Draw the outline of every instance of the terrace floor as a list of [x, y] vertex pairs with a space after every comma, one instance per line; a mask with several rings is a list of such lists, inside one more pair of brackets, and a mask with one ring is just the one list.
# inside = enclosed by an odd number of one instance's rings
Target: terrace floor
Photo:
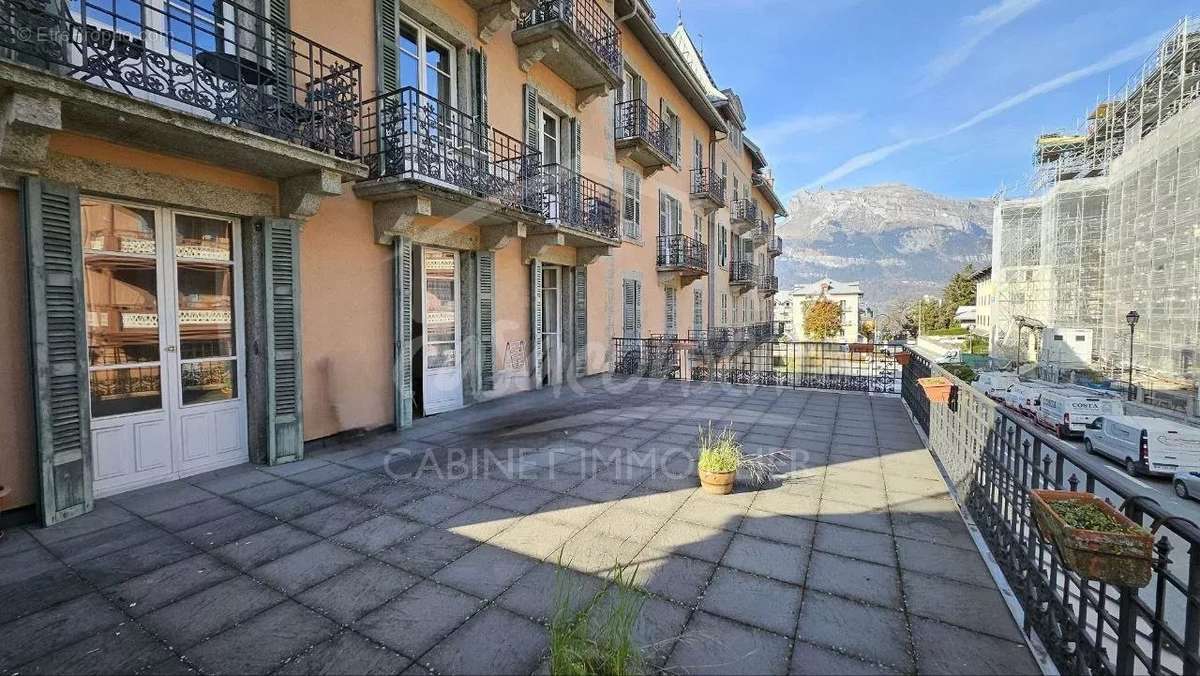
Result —
[[[92, 513], [48, 529], [14, 530], [0, 544], [0, 672], [13, 672], [398, 673], [402, 671], [528, 673], [548, 670], [548, 616], [561, 578], [590, 593], [601, 590], [615, 564], [633, 564], [646, 599], [635, 632], [652, 667], [678, 673], [1039, 673], [1029, 650], [897, 397], [593, 376], [568, 390], [526, 393], [417, 422], [413, 429], [314, 452], [305, 461], [271, 468], [245, 465], [100, 500]], [[693, 459], [697, 426], [731, 423], [748, 448], [785, 452], [779, 480], [764, 488], [716, 498], [697, 490]]]

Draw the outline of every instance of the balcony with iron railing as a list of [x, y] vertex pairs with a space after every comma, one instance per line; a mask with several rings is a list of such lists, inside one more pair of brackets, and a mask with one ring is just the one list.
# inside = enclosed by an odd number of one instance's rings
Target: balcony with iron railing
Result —
[[420, 200], [431, 216], [452, 217], [482, 225], [500, 225], [542, 214], [540, 173], [541, 155], [517, 139], [484, 124], [471, 115], [409, 86], [363, 102], [361, 137], [362, 156], [371, 174], [354, 188], [358, 196], [375, 201]]
[[[340, 168], [343, 174], [360, 172], [356, 141], [360, 99], [360, 64], [293, 31], [284, 23], [231, 2], [183, 4], [153, 0], [0, 0], [0, 57], [54, 77], [40, 77], [11, 63], [0, 63], [0, 88], [12, 87], [61, 102], [63, 129], [192, 157], [269, 176], [285, 177], [316, 168]], [[301, 151], [278, 144], [279, 140], [311, 150]], [[234, 132], [233, 128], [256, 133], [251, 136]]]
[[757, 284], [758, 290], [766, 296], [772, 296], [778, 292], [779, 281], [777, 275], [770, 273], [762, 275], [759, 279]]
[[566, 166], [553, 164], [541, 167], [535, 189], [540, 214], [546, 221], [547, 229], [540, 241], [544, 244], [557, 244], [579, 247], [606, 247], [618, 245], [620, 237], [618, 229], [619, 216], [612, 189], [577, 173]]
[[665, 276], [681, 285], [686, 285], [708, 273], [709, 249], [703, 242], [683, 234], [661, 235], [657, 238], [657, 268], [661, 278]]
[[759, 267], [748, 260], [734, 260], [730, 265], [729, 281], [730, 287], [736, 292], [744, 291], [754, 287], [757, 283], [761, 275]]
[[693, 168], [690, 174], [690, 200], [692, 207], [704, 217], [726, 205], [726, 179], [717, 173], [711, 168]]
[[642, 167], [644, 176], [648, 176], [675, 162], [678, 150], [674, 147], [675, 142], [672, 130], [646, 102], [640, 99], [617, 103], [614, 110], [615, 138], [615, 145], [618, 161], [629, 159]]
[[765, 219], [760, 219], [756, 227], [751, 230], [751, 238], [755, 247], [763, 246], [768, 242], [773, 230], [773, 223]]
[[760, 218], [760, 211], [756, 202], [750, 199], [735, 199], [730, 208], [730, 222], [733, 233], [740, 236], [747, 234], [759, 226]]
[[767, 242], [767, 254], [773, 256], [780, 256], [783, 252], [783, 242], [781, 237], [777, 235], [772, 235]]
[[621, 85], [622, 54], [619, 28], [596, 0], [539, 0], [532, 9], [521, 13], [511, 38], [518, 47], [519, 65], [525, 71], [529, 71], [533, 64], [540, 62], [576, 89], [576, 105], [581, 107]]

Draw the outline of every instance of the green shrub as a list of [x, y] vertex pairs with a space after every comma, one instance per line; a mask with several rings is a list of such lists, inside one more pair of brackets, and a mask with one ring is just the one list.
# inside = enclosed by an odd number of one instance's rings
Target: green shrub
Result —
[[550, 673], [556, 675], [583, 676], [636, 674], [645, 672], [645, 661], [634, 642], [633, 631], [645, 600], [644, 595], [633, 586], [638, 569], [618, 564], [611, 579], [578, 610], [573, 610], [577, 596], [583, 592], [582, 585], [573, 581], [562, 564], [560, 555], [556, 577], [554, 603], [550, 629]]
[[938, 365], [965, 382], [969, 383], [975, 381], [978, 377], [975, 371], [970, 367], [964, 364], [958, 363], [946, 363]]
[[967, 328], [959, 326], [939, 329], [932, 329], [924, 331], [924, 335], [929, 336], [954, 336], [965, 335], [969, 332]]

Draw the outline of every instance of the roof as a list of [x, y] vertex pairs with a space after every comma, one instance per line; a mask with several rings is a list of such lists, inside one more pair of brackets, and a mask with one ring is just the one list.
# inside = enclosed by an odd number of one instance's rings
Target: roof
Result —
[[954, 317], [955, 321], [976, 321], [977, 317], [977, 308], [973, 305], [961, 305], [956, 308]]
[[823, 287], [827, 287], [824, 292], [828, 295], [863, 295], [859, 282], [839, 282], [827, 277], [813, 283], [798, 285], [793, 288], [792, 295], [816, 296], [821, 295]]
[[971, 281], [977, 282], [984, 281], [991, 278], [992, 267], [989, 265], [976, 272], [970, 277]]
[[720, 111], [724, 119], [737, 125], [739, 129], [745, 129], [745, 114], [739, 98], [731, 89], [719, 89], [702, 55], [682, 23], [681, 23], [670, 33], [669, 38], [695, 77], [702, 85], [710, 102]]

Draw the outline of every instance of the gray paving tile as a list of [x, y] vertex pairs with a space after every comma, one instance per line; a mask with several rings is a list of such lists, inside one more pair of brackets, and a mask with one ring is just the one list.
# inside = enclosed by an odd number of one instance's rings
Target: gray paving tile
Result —
[[382, 475], [366, 472], [360, 472], [339, 480], [322, 486], [323, 490], [343, 497], [358, 498], [382, 487], [395, 483], [390, 479]]
[[429, 652], [422, 660], [439, 673], [498, 673], [519, 674], [532, 673], [548, 645], [547, 631], [544, 627], [501, 608], [490, 607], [477, 614]]
[[19, 668], [22, 674], [107, 674], [134, 673], [150, 667], [173, 657], [172, 653], [166, 646], [142, 629], [131, 623], [126, 623], [99, 631], [76, 643], [59, 648]]
[[347, 500], [343, 500], [329, 506], [306, 515], [292, 521], [291, 525], [298, 527], [321, 537], [330, 537], [379, 515], [379, 509], [375, 506]]
[[272, 480], [272, 476], [260, 470], [254, 465], [245, 464], [221, 469], [190, 477], [186, 480], [191, 484], [215, 494], [224, 495]]
[[45, 543], [46, 548], [70, 565], [92, 558], [103, 556], [147, 541], [165, 536], [166, 531], [140, 520], [123, 522], [101, 530], [91, 531], [69, 539]]
[[722, 565], [735, 568], [795, 584], [803, 584], [809, 556], [809, 549], [748, 536], [738, 533], [733, 538], [721, 562]]
[[445, 494], [434, 494], [406, 505], [399, 510], [400, 514], [416, 521], [427, 524], [436, 524], [466, 510], [473, 506], [471, 502]]
[[96, 501], [93, 511], [47, 528], [30, 528], [27, 532], [34, 538], [52, 550], [55, 543], [104, 530], [113, 526], [135, 520], [138, 516], [105, 499]]
[[244, 508], [237, 512], [185, 530], [175, 534], [181, 539], [203, 550], [211, 550], [239, 539], [276, 527], [279, 523], [272, 517]]
[[57, 606], [45, 609], [1, 626], [0, 633], [4, 638], [0, 643], [0, 669], [11, 672], [21, 665], [54, 652], [94, 634], [111, 628], [125, 621], [125, 616], [97, 594], [90, 594]]
[[478, 504], [440, 523], [436, 528], [444, 530], [479, 541], [485, 541], [495, 536], [502, 531], [510, 527], [519, 519], [520, 515], [495, 507], [485, 504]]
[[327, 638], [337, 631], [336, 624], [292, 601], [285, 601], [185, 652], [184, 656], [206, 673], [247, 674], [268, 673], [275, 670], [288, 658]]
[[145, 516], [181, 506], [203, 501], [212, 497], [211, 493], [183, 482], [169, 482], [120, 494], [110, 499], [122, 508], [139, 515]]
[[361, 561], [363, 556], [327, 541], [321, 541], [283, 556], [250, 571], [251, 575], [290, 596], [294, 595]]
[[243, 570], [249, 570], [316, 542], [319, 539], [311, 534], [286, 524], [281, 524], [269, 529], [241, 538], [221, 547], [214, 549], [211, 553], [221, 559]]
[[680, 554], [716, 563], [720, 560], [734, 534], [730, 531], [691, 523], [677, 519], [673, 519], [668, 521], [648, 543], [649, 546], [658, 550]]
[[307, 490], [303, 485], [281, 479], [275, 478], [274, 479], [231, 492], [225, 496], [244, 505], [254, 507], [275, 501]]
[[215, 558], [206, 554], [199, 554], [130, 579], [108, 590], [107, 595], [128, 614], [138, 617], [164, 606], [174, 601], [215, 585], [236, 575], [237, 571], [223, 564]]
[[239, 575], [145, 615], [141, 620], [142, 624], [172, 646], [181, 649], [187, 648], [280, 602], [284, 597], [277, 592], [245, 576]]
[[962, 673], [1008, 675], [1026, 674], [1031, 676], [1042, 673], [1024, 643], [1016, 643], [921, 618], [912, 618], [913, 641], [917, 652], [917, 668], [921, 673], [940, 674], [957, 674]]
[[903, 579], [904, 594], [911, 614], [927, 617], [975, 631], [1014, 641], [1024, 640], [999, 592], [993, 587], [982, 587], [914, 572], [905, 572]]
[[484, 544], [467, 553], [441, 570], [432, 577], [435, 581], [469, 593], [480, 598], [491, 599], [497, 596], [537, 563], [535, 559], [488, 544]]
[[719, 567], [704, 595], [699, 607], [708, 612], [787, 636], [793, 636], [801, 606], [802, 589], [797, 586], [727, 568]]
[[790, 673], [799, 676], [827, 676], [831, 674], [842, 676], [874, 676], [900, 673], [885, 666], [865, 661], [858, 658], [842, 654], [829, 649], [797, 641], [793, 649]]
[[542, 622], [548, 622], [555, 611], [556, 598], [560, 596], [564, 599], [565, 607], [573, 611], [580, 609], [605, 588], [604, 581], [590, 575], [586, 575], [549, 563], [541, 563], [526, 573], [496, 600], [497, 604], [518, 614]]
[[381, 676], [401, 673], [410, 664], [410, 660], [351, 631], [343, 632], [315, 646], [309, 650], [287, 661], [277, 674], [300, 676], [314, 675], [333, 676], [342, 674], [371, 675]]
[[358, 474], [357, 470], [334, 464], [329, 464], [311, 469], [288, 476], [289, 480], [294, 481], [312, 487], [322, 486]]
[[392, 601], [365, 616], [353, 625], [354, 630], [409, 657], [418, 657], [461, 624], [483, 604], [482, 600], [433, 582], [425, 581], [409, 589]]
[[419, 577], [378, 561], [368, 560], [352, 568], [343, 571], [305, 591], [296, 599], [347, 626], [368, 612], [377, 608], [420, 581]]
[[681, 636], [666, 665], [669, 670], [690, 674], [785, 674], [789, 665], [789, 647], [787, 639], [708, 614], [702, 611], [697, 611]]
[[431, 576], [448, 563], [458, 558], [478, 546], [479, 542], [473, 539], [435, 528], [425, 531], [414, 537], [378, 554], [379, 558], [403, 569], [425, 576]]
[[896, 566], [895, 539], [887, 534], [841, 526], [827, 522], [820, 522], [817, 527], [814, 546], [817, 550], [865, 560], [884, 565]]
[[908, 672], [913, 669], [906, 619], [902, 612], [867, 605], [848, 599], [816, 592], [810, 592], [805, 596], [798, 627], [798, 638], [842, 651], [874, 663], [882, 663], [897, 671]]
[[100, 557], [90, 558], [73, 564], [75, 572], [98, 588], [106, 588], [155, 569], [190, 557], [199, 552], [196, 548], [172, 536], [166, 536], [118, 550]]
[[64, 565], [57, 564], [52, 568], [42, 568], [40, 573], [9, 582], [7, 577], [0, 577], [0, 598], [0, 625], [68, 600], [82, 596], [93, 591], [93, 587]]
[[558, 498], [559, 494], [526, 485], [516, 485], [494, 496], [487, 500], [487, 504], [521, 514], [528, 514], [532, 513], [542, 506]]
[[219, 496], [214, 496], [207, 499], [188, 504], [147, 516], [146, 520], [170, 532], [175, 532], [187, 529], [232, 514], [241, 510], [241, 506], [237, 503]]
[[411, 538], [426, 527], [415, 521], [390, 514], [382, 514], [359, 524], [334, 536], [333, 540], [361, 552], [375, 554]]
[[637, 583], [645, 590], [689, 606], [695, 606], [704, 590], [716, 566], [709, 562], [647, 548], [643, 550], [635, 561]]
[[895, 609], [902, 608], [896, 568], [838, 556], [818, 551], [813, 553], [806, 587]]
[[280, 498], [276, 500], [258, 505], [257, 510], [275, 517], [282, 521], [288, 521], [298, 518], [329, 506], [339, 501], [339, 497], [317, 489], [308, 489], [301, 492]]
[[816, 522], [808, 519], [770, 513], [752, 508], [747, 513], [739, 528], [739, 532], [751, 536], [803, 547], [812, 547]]
[[899, 558], [902, 569], [916, 571], [991, 588], [995, 583], [979, 552], [903, 538], [897, 538]]

